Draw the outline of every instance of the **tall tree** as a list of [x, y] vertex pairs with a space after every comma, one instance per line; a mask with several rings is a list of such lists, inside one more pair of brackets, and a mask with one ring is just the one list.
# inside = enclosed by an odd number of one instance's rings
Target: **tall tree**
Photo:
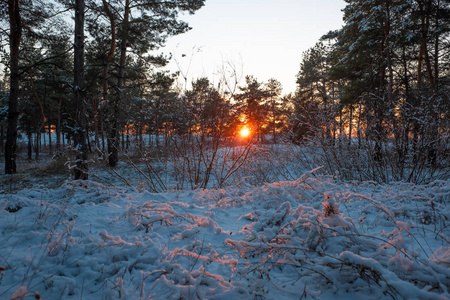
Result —
[[75, 146], [77, 149], [77, 159], [74, 177], [76, 179], [80, 179], [84, 180], [88, 179], [87, 146], [87, 134], [85, 110], [85, 92], [84, 57], [84, 20], [85, 0], [76, 0], [75, 5], [75, 26], [74, 49], [74, 85], [73, 89], [76, 108], [76, 123], [74, 141], [75, 139]]
[[[122, 0], [117, 2], [114, 11], [121, 13], [120, 18], [117, 23], [117, 28], [118, 32], [117, 36], [119, 40], [118, 47], [120, 51], [117, 75], [116, 98], [112, 104], [113, 110], [113, 122], [108, 140], [109, 164], [114, 167], [118, 162], [118, 138], [119, 126], [118, 122], [121, 103], [126, 92], [126, 74], [127, 58], [130, 51], [135, 56], [145, 56], [149, 50], [154, 50], [161, 46], [166, 40], [170, 36], [183, 33], [190, 29], [187, 23], [178, 20], [178, 13], [181, 11], [186, 11], [192, 14], [204, 5], [204, 0], [157, 1], [139, 0]], [[149, 60], [153, 60], [150, 56]]]
[[[369, 161], [367, 174], [373, 174], [372, 180], [389, 180], [389, 176], [394, 176], [386, 173], [386, 165], [395, 169], [395, 180], [417, 180], [424, 169], [424, 163], [434, 167], [438, 151], [443, 158], [446, 147], [443, 132], [448, 131], [448, 88], [445, 84], [448, 80], [448, 59], [450, 52], [448, 45], [450, 0], [344, 0], [347, 4], [344, 10], [344, 27], [337, 31], [332, 31], [323, 37], [321, 42], [335, 40], [329, 52], [316, 47], [308, 51], [303, 58], [298, 79], [298, 96], [294, 103], [298, 131], [304, 131], [303, 124], [309, 121], [317, 121], [312, 127], [317, 129], [317, 133], [325, 137], [324, 130], [328, 130], [327, 120], [339, 125], [341, 129], [348, 130], [348, 150], [352, 151], [350, 140], [353, 126], [357, 128], [359, 150], [366, 149]], [[332, 99], [331, 114], [324, 114], [323, 106], [317, 104], [322, 97], [324, 102]], [[341, 168], [346, 163], [341, 161], [337, 167]], [[305, 114], [316, 118], [305, 119]], [[338, 142], [337, 147], [343, 146]]]
[[9, 38], [10, 48], [10, 95], [9, 99], [7, 136], [5, 148], [5, 174], [11, 174], [16, 173], [17, 169], [16, 164], [17, 136], [17, 127], [19, 114], [18, 110], [19, 88], [19, 51], [22, 34], [22, 21], [19, 4], [19, 0], [8, 0], [8, 7], [10, 30]]
[[272, 142], [275, 143], [277, 142], [276, 136], [278, 119], [280, 114], [279, 109], [280, 103], [278, 100], [281, 95], [282, 91], [282, 84], [277, 80], [272, 78], [267, 81], [266, 87], [268, 94], [269, 99], [268, 102], [268, 109], [270, 113], [269, 117], [270, 119], [270, 125], [272, 132], [273, 137]]
[[[109, 4], [106, 0], [102, 0], [103, 6], [105, 12], [108, 17], [110, 23], [111, 41], [109, 46], [109, 50], [108, 54], [104, 56], [103, 65], [102, 91], [102, 99], [103, 103], [102, 107], [106, 109], [100, 111], [103, 117], [108, 117], [108, 89], [109, 71], [116, 47], [116, 27], [114, 15], [111, 10]], [[95, 128], [98, 132], [97, 123], [97, 117], [93, 120], [96, 122]], [[94, 104], [94, 111], [96, 108]], [[107, 120], [109, 121], [109, 117]], [[106, 127], [109, 128], [109, 126]], [[107, 144], [110, 145], [110, 143]]]

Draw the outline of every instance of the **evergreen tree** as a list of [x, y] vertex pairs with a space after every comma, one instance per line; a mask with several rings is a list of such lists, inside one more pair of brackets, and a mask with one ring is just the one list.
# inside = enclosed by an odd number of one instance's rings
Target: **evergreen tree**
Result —
[[[11, 174], [16, 172], [17, 140], [17, 129], [20, 111], [20, 99], [21, 81], [25, 74], [33, 73], [35, 68], [43, 63], [34, 57], [26, 55], [36, 53], [32, 48], [35, 42], [39, 40], [40, 45], [45, 48], [48, 41], [55, 37], [53, 28], [55, 23], [50, 26], [51, 20], [49, 11], [53, 8], [53, 4], [43, 1], [27, 1], [11, 0], [9, 1], [3, 1], [0, 7], [2, 13], [0, 21], [2, 28], [1, 34], [3, 38], [6, 34], [9, 41], [9, 54], [3, 48], [2, 50], [7, 56], [3, 58], [8, 61], [5, 65], [7, 66], [6, 75], [10, 77], [9, 90], [8, 117], [8, 125], [5, 149], [5, 173]], [[30, 43], [23, 43], [24, 39], [32, 42]]]
[[[119, 126], [118, 122], [120, 105], [126, 92], [126, 78], [127, 56], [131, 53], [135, 56], [148, 56], [148, 51], [156, 49], [163, 44], [168, 37], [185, 32], [189, 29], [187, 23], [178, 20], [178, 12], [183, 11], [193, 13], [203, 6], [204, 0], [162, 1], [134, 0], [123, 0], [109, 3], [117, 14], [118, 19], [117, 26], [117, 32], [119, 56], [117, 75], [116, 96], [114, 102], [111, 106], [113, 107], [113, 115], [108, 149], [109, 155], [109, 164], [116, 167], [118, 160], [118, 138]], [[148, 60], [154, 60], [150, 57], [147, 57]]]
[[239, 88], [241, 92], [235, 96], [238, 103], [238, 110], [241, 120], [248, 124], [251, 129], [256, 132], [259, 141], [263, 143], [263, 130], [266, 126], [267, 119], [266, 118], [268, 109], [266, 103], [266, 101], [270, 96], [269, 92], [263, 88], [263, 84], [257, 81], [257, 79], [252, 76], [246, 76], [246, 86]]
[[22, 19], [19, 0], [9, 0], [8, 3], [9, 26], [10, 64], [10, 93], [8, 105], [8, 119], [7, 136], [5, 148], [5, 174], [11, 174], [16, 173], [17, 169], [16, 162], [17, 140], [17, 129], [19, 113], [18, 111], [19, 91], [19, 52], [22, 34]]
[[[357, 130], [358, 148], [367, 150], [369, 173], [373, 175], [371, 179], [387, 181], [391, 175], [397, 180], [416, 180], [426, 164], [436, 167], [437, 153], [445, 158], [446, 140], [442, 134], [448, 130], [448, 86], [444, 82], [448, 82], [448, 60], [442, 58], [448, 57], [450, 49], [448, 45], [449, 29], [449, 0], [346, 0], [347, 4], [344, 10], [344, 28], [324, 35], [319, 44], [305, 53], [297, 80], [298, 88], [294, 103], [295, 113], [294, 131], [298, 137], [316, 129], [315, 135], [321, 137], [323, 141], [335, 136], [337, 127], [341, 133], [348, 133], [348, 149], [352, 152], [353, 129]], [[387, 164], [394, 170], [392, 174], [383, 173]], [[343, 149], [339, 142], [338, 149]], [[363, 137], [366, 142], [363, 146]]]
[[270, 113], [268, 117], [269, 121], [269, 128], [272, 132], [272, 142], [275, 143], [277, 142], [276, 134], [279, 121], [280, 113], [280, 106], [281, 104], [279, 100], [282, 92], [282, 86], [280, 82], [273, 78], [268, 80], [266, 84], [266, 88], [268, 95], [267, 107]]
[[75, 23], [74, 46], [74, 84], [73, 88], [74, 96], [74, 101], [76, 106], [75, 131], [74, 135], [75, 146], [77, 150], [76, 165], [74, 175], [74, 179], [78, 179], [87, 180], [89, 167], [88, 164], [87, 133], [85, 109], [85, 93], [86, 91], [84, 57], [84, 45], [85, 41], [84, 24], [85, 2], [84, 0], [76, 0], [75, 5]]

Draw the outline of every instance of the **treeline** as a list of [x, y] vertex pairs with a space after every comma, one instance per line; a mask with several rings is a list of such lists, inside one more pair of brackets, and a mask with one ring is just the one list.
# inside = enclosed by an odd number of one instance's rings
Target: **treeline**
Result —
[[[10, 94], [11, 77], [19, 78], [18, 113], [19, 131], [28, 137], [28, 158], [39, 151], [40, 135], [55, 130], [57, 139], [50, 146], [60, 148], [67, 140], [76, 142], [80, 132], [85, 132], [87, 151], [103, 153], [112, 167], [117, 165], [120, 151], [126, 152], [130, 145], [129, 137], [133, 134], [135, 147], [142, 150], [181, 147], [176, 137], [187, 138], [183, 147], [194, 147], [206, 156], [205, 144], [215, 151], [235, 137], [242, 125], [251, 128], [256, 142], [295, 142], [321, 149], [317, 164], [325, 164], [327, 171], [345, 179], [372, 180], [387, 182], [393, 180], [424, 181], [446, 173], [449, 164], [450, 0], [346, 0], [343, 28], [324, 35], [316, 45], [304, 53], [297, 79], [297, 90], [293, 95], [281, 96], [281, 84], [275, 78], [263, 83], [249, 75], [238, 87], [237, 70], [226, 70], [220, 80], [213, 85], [207, 77], [194, 80], [191, 88], [181, 91], [174, 87], [177, 75], [163, 70], [170, 57], [154, 54], [168, 37], [188, 31], [188, 24], [178, 19], [178, 11], [193, 13], [203, 5], [203, 1], [86, 0], [84, 86], [74, 85], [74, 41], [72, 26], [64, 16], [75, 11], [71, 1], [61, 1], [53, 3], [46, 1], [20, 1], [23, 34], [21, 38], [17, 76], [13, 76], [7, 45], [8, 20], [7, 5], [2, 3], [2, 62], [6, 67], [3, 74], [0, 118], [0, 147], [4, 150]], [[75, 91], [81, 92], [84, 123], [78, 115], [80, 100], [74, 97]]]
[[[177, 19], [177, 12], [186, 10], [192, 13], [202, 5], [203, 1], [171, 1], [159, 2], [139, 0], [109, 1], [98, 1], [90, 0], [85, 2], [84, 81], [83, 86], [74, 83], [74, 72], [82, 67], [76, 66], [72, 26], [67, 20], [67, 16], [77, 11], [70, 1], [49, 2], [45, 1], [16, 1], [20, 6], [23, 33], [21, 37], [18, 72], [20, 93], [18, 97], [18, 131], [28, 139], [27, 153], [28, 159], [32, 160], [33, 152], [38, 158], [42, 134], [48, 134], [49, 149], [63, 149], [66, 143], [79, 148], [78, 135], [83, 132], [88, 153], [99, 152], [105, 154], [111, 166], [115, 168], [119, 159], [119, 150], [127, 151], [130, 146], [130, 135], [134, 136], [136, 145], [140, 150], [147, 146], [166, 146], [172, 136], [194, 135], [223, 140], [236, 136], [238, 129], [245, 125], [249, 127], [259, 141], [263, 142], [267, 131], [275, 139], [287, 117], [280, 101], [282, 88], [277, 80], [271, 79], [266, 83], [260, 82], [252, 76], [246, 76], [244, 86], [238, 87], [236, 75], [231, 79], [224, 75], [216, 87], [205, 77], [193, 81], [191, 89], [179, 91], [174, 84], [178, 75], [163, 70], [170, 57], [154, 54], [169, 36], [183, 33], [189, 29], [187, 24]], [[5, 147], [4, 140], [6, 136], [10, 79], [12, 76], [6, 44], [2, 44], [4, 54], [2, 62], [5, 66], [2, 83], [0, 139], [2, 152]], [[84, 122], [77, 115], [81, 100], [83, 108]], [[2, 14], [2, 27], [8, 28], [6, 14]], [[143, 135], [151, 135], [146, 146]], [[74, 94], [82, 94], [82, 100], [74, 98]], [[56, 140], [52, 140], [51, 132], [56, 133]], [[238, 72], [230, 69], [226, 72]], [[6, 12], [7, 6], [1, 8]]]
[[297, 81], [298, 89], [295, 101], [295, 123], [293, 127], [296, 139], [312, 136], [319, 137], [330, 172], [340, 172], [343, 177], [351, 179], [386, 181], [397, 180], [420, 181], [449, 168], [450, 20], [450, 0], [402, 0], [398, 1], [376, 0], [346, 0], [347, 4], [343, 11], [345, 24], [342, 29], [325, 34], [316, 45], [304, 53]]
[[[53, 1], [35, 0], [7, 0], [0, 3], [0, 13], [2, 63], [5, 67], [2, 80], [2, 103], [1, 148], [5, 150], [5, 173], [16, 173], [17, 129], [29, 137], [29, 157], [31, 147], [32, 135], [36, 135], [35, 144], [39, 143], [39, 135], [45, 131], [55, 130], [57, 134], [56, 146], [61, 145], [61, 135], [65, 134], [69, 139], [75, 141], [75, 148], [83, 155], [77, 155], [77, 161], [86, 161], [87, 137], [94, 130], [96, 147], [99, 142], [99, 133], [107, 142], [107, 151], [111, 166], [118, 165], [119, 133], [123, 126], [123, 115], [131, 110], [136, 98], [143, 98], [144, 94], [160, 95], [167, 92], [173, 80], [172, 75], [165, 72], [156, 72], [157, 67], [167, 64], [168, 57], [152, 54], [171, 36], [183, 33], [190, 29], [187, 23], [177, 18], [180, 12], [193, 13], [204, 5], [204, 0], [159, 1], [137, 0], [57, 0]], [[78, 169], [88, 167], [80, 164]], [[3, 146], [6, 127], [6, 142]]]

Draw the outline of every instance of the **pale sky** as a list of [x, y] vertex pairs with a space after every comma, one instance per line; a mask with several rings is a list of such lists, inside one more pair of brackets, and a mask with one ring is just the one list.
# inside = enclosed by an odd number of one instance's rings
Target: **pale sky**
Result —
[[[265, 82], [271, 78], [277, 79], [283, 86], [283, 94], [294, 92], [296, 87], [295, 82], [303, 52], [314, 46], [321, 36], [332, 30], [339, 29], [343, 26], [342, 11], [346, 3], [342, 0], [206, 0], [204, 6], [192, 16], [188, 15], [180, 15], [181, 19], [187, 21], [193, 29], [184, 34], [170, 38], [163, 49], [164, 53], [172, 53], [174, 58], [168, 68], [173, 71], [180, 70], [187, 77], [188, 81], [202, 77], [207, 77], [216, 85], [219, 81], [219, 74], [222, 66], [230, 63], [243, 78], [247, 75], [253, 75], [261, 82]], [[187, 88], [192, 87], [188, 83]]]

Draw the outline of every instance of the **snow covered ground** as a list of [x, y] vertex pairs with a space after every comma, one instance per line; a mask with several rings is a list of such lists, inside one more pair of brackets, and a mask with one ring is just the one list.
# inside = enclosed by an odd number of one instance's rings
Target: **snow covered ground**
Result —
[[22, 187], [11, 194], [6, 186], [0, 188], [0, 299], [177, 299], [450, 299], [450, 181], [438, 181], [425, 185], [401, 183], [382, 185], [371, 182], [339, 182], [332, 178], [308, 172], [296, 180], [253, 186], [244, 182], [222, 189], [168, 192], [156, 194], [132, 187], [106, 185], [97, 181], [65, 181], [58, 188], [44, 184], [26, 188]]

